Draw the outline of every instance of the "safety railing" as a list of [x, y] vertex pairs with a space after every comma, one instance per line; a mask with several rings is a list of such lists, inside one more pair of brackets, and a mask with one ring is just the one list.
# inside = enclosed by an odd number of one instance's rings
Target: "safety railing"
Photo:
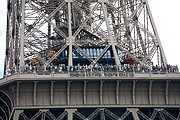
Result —
[[178, 67], [176, 66], [172, 66], [164, 68], [155, 66], [138, 66], [128, 65], [112, 66], [114, 65], [98, 66], [83, 66], [77, 65], [79, 66], [32, 66], [20, 67], [22, 68], [18, 70], [16, 69], [8, 70], [7, 72], [7, 76], [12, 75], [17, 73], [20, 74], [24, 73], [28, 74], [33, 73], [38, 75], [42, 75], [59, 74], [67, 74], [71, 77], [78, 77], [82, 76], [86, 77], [90, 76], [99, 77], [109, 77], [113, 76], [126, 77], [130, 77], [134, 76], [135, 73], [141, 73], [162, 74], [175, 73], [179, 73]]

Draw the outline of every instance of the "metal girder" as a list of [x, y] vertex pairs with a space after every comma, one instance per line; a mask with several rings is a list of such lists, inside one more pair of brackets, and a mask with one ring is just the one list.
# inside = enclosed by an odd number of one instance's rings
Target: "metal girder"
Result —
[[117, 80], [116, 87], [116, 104], [119, 104], [119, 86], [120, 82], [118, 81]]
[[87, 117], [87, 120], [92, 120], [99, 114], [100, 110], [101, 109], [96, 109], [94, 112]]
[[123, 120], [129, 115], [130, 111], [128, 109], [120, 118], [120, 120]]
[[67, 105], [70, 105], [70, 89], [71, 81], [68, 81], [67, 86]]
[[76, 43], [72, 45], [74, 45], [74, 46], [78, 51], [80, 53], [86, 57], [90, 62], [93, 62], [93, 60], [91, 56], [87, 54], [86, 53], [84, 50], [82, 50]]
[[105, 113], [103, 108], [101, 108], [100, 111], [100, 120], [105, 120]]
[[60, 29], [52, 22], [50, 22], [50, 23], [53, 28], [54, 31], [55, 29], [55, 33], [56, 32], [61, 36], [66, 39], [67, 37], [67, 35]]
[[84, 85], [83, 96], [83, 100], [85, 106], [87, 103], [87, 81], [84, 81]]
[[180, 120], [180, 111], [179, 114], [177, 118], [177, 120]]
[[132, 94], [132, 100], [133, 104], [136, 104], [135, 98], [136, 99], [135, 93], [136, 91], [135, 92], [136, 88], [136, 81], [133, 81], [133, 87], [132, 91], [133, 89]]
[[155, 109], [152, 114], [150, 118], [150, 120], [154, 120], [158, 112], [156, 109]]
[[55, 120], [61, 120], [68, 114], [67, 111], [65, 111]]
[[22, 5], [21, 12], [22, 10], [21, 24], [21, 30], [20, 35], [21, 33], [20, 38], [21, 38], [20, 43], [20, 67], [24, 66], [24, 40], [25, 36], [24, 32], [25, 28], [25, 21], [24, 23], [25, 17], [25, 0], [22, 0]]
[[73, 62], [72, 51], [72, 46], [74, 37], [73, 39], [72, 35], [72, 31], [71, 18], [71, 2], [68, 2], [68, 31], [69, 37], [68, 35], [69, 48], [68, 61], [68, 66], [73, 66]]
[[137, 114], [138, 114], [146, 120], [149, 120], [150, 118], [142, 112], [139, 110], [138, 109]]
[[159, 46], [161, 50], [162, 55], [161, 53], [163, 59], [163, 63], [166, 65], [167, 65], [167, 61], [163, 48], [161, 43], [160, 40], [158, 33], [156, 28], [155, 23], [153, 19], [152, 13], [151, 13], [149, 4], [147, 0], [143, 0], [144, 3], [145, 1], [147, 8], [148, 14], [150, 18], [150, 20], [152, 24], [153, 29], [157, 38], [157, 41]]
[[113, 119], [117, 120], [121, 120], [118, 116], [109, 110], [108, 109], [104, 109], [105, 115], [109, 117], [110, 119], [115, 120]]
[[107, 29], [109, 35], [109, 39], [111, 44], [114, 57], [115, 61], [115, 63], [118, 67], [120, 64], [120, 63], [117, 53], [115, 46], [114, 40], [112, 35], [111, 32], [109, 23], [107, 15], [107, 8], [105, 6], [104, 2], [101, 3], [104, 15], [104, 17]]
[[166, 90], [165, 95], [166, 97], [165, 98], [167, 106], [169, 103], [169, 81], [167, 79], [166, 84]]
[[20, 100], [19, 96], [20, 90], [19, 92], [20, 86], [20, 82], [18, 80], [16, 88], [16, 102], [17, 100], [16, 105], [19, 106], [19, 98]]
[[59, 55], [65, 50], [68, 45], [66, 44], [65, 44], [51, 57], [46, 63], [46, 65], [48, 65]]
[[33, 104], [36, 105], [37, 105], [37, 81], [34, 81], [34, 85], [33, 96]]
[[140, 120], [138, 114], [137, 113], [138, 109], [136, 108], [129, 108], [126, 110], [128, 110], [132, 113], [134, 120]]
[[51, 81], [51, 88], [50, 92], [51, 96], [50, 94], [51, 98], [51, 99], [50, 102], [51, 100], [51, 105], [55, 104], [54, 103], [54, 82], [56, 81]]
[[46, 115], [46, 111], [43, 111], [42, 113], [41, 120], [45, 120]]
[[48, 119], [52, 120], [56, 120], [56, 117], [49, 111], [46, 112]]
[[95, 65], [101, 57], [104, 57], [102, 56], [106, 53], [104, 52], [107, 52], [108, 48], [109, 50], [110, 45], [107, 45], [99, 55], [95, 60], [94, 59], [90, 65], [91, 66]]
[[86, 117], [84, 115], [77, 111], [75, 111], [74, 114], [78, 117], [83, 120], [86, 120]]
[[[77, 112], [77, 109], [68, 109], [64, 110], [67, 112], [67, 120], [73, 120], [73, 114], [76, 110]], [[58, 120], [60, 120], [59, 118]]]
[[21, 118], [23, 118], [23, 120], [29, 120], [29, 119], [23, 112], [18, 116]]
[[[43, 18], [43, 15], [44, 15], [45, 19], [44, 17], [44, 20], [42, 21], [38, 20], [34, 23], [33, 28], [35, 29], [31, 29], [33, 30], [29, 33], [29, 35], [37, 31], [34, 30], [41, 28], [39, 27], [43, 27], [41, 26], [43, 25], [53, 17], [62, 7], [63, 6], [67, 3], [64, 1], [62, 2], [61, 3], [61, 4], [53, 11], [47, 16], [49, 17], [45, 17], [45, 16], [45, 14], [43, 14], [42, 16]], [[42, 19], [41, 16], [40, 19]], [[39, 23], [39, 24], [38, 25], [38, 23]]]
[[161, 111], [157, 112], [159, 113], [161, 120], [166, 120], [166, 119], [164, 115]]
[[100, 104], [103, 104], [103, 81], [100, 81], [100, 89], [99, 93], [100, 91], [100, 97], [99, 95], [100, 100]]
[[164, 109], [160, 112], [164, 113], [164, 115], [165, 115], [172, 119], [173, 120], [177, 120], [176, 117], [175, 117], [171, 114], [165, 110]]
[[39, 118], [41, 114], [42, 116], [42, 111], [38, 111], [30, 120], [34, 120], [38, 118], [38, 116]]
[[74, 38], [78, 35], [81, 30], [85, 25], [86, 23], [90, 18], [92, 14], [97, 8], [99, 4], [97, 3], [92, 10], [86, 17], [85, 21], [82, 22], [82, 23], [79, 27], [75, 32], [73, 35]]
[[137, 58], [133, 55], [127, 50], [119, 45], [116, 45], [119, 49], [126, 52], [130, 57], [138, 62], [142, 65], [145, 65], [145, 63], [139, 59]]
[[149, 103], [151, 106], [152, 102], [152, 83], [153, 83], [151, 79], [149, 82]]

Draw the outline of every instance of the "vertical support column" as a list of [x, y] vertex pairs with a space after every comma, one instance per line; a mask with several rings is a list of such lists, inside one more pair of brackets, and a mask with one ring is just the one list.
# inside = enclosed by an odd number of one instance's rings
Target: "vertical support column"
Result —
[[87, 104], [86, 97], [87, 83], [87, 81], [84, 81], [84, 91], [83, 95], [84, 97], [83, 102], [84, 100], [84, 105], [86, 105]]
[[[145, 2], [146, 3], [146, 7], [147, 7], [148, 14], [150, 19], [150, 22], [151, 22], [153, 30], [155, 32], [156, 38], [157, 38], [158, 46], [160, 47], [161, 54], [163, 59], [163, 63], [164, 63], [164, 65], [167, 65], [167, 60], [161, 43], [161, 44], [159, 36], [155, 25], [155, 23], [150, 9], [149, 4], [147, 0], [143, 0], [143, 2]], [[156, 40], [156, 39], [155, 39]], [[155, 42], [156, 42], [156, 41]]]
[[135, 93], [136, 85], [136, 81], [134, 79], [133, 84], [133, 90], [132, 97], [132, 101], [134, 105], [136, 104], [135, 97]]
[[16, 103], [18, 107], [19, 105], [19, 89], [20, 83], [21, 82], [17, 81], [16, 92]]
[[107, 14], [107, 10], [104, 3], [108, 1], [106, 0], [98, 0], [98, 2], [101, 2], [102, 7], [104, 15], [104, 18], [106, 23], [107, 29], [109, 36], [110, 42], [112, 47], [113, 53], [115, 60], [116, 65], [119, 66], [120, 64], [120, 63], [117, 53], [114, 42], [113, 37], [111, 33], [110, 25], [109, 24]]
[[166, 91], [165, 93], [166, 95], [165, 94], [166, 98], [165, 96], [166, 102], [167, 106], [169, 103], [169, 93], [168, 95], [169, 87], [169, 81], [167, 79], [166, 84]]
[[37, 105], [37, 81], [34, 81], [34, 95], [33, 99], [34, 97], [33, 101], [34, 105]]
[[23, 110], [16, 110], [14, 111], [13, 120], [19, 120], [19, 116], [22, 112], [23, 114]]
[[70, 85], [71, 81], [68, 81], [67, 90], [67, 105], [70, 105]]
[[22, 4], [21, 10], [22, 8], [21, 13], [22, 13], [21, 22], [21, 27], [20, 38], [21, 36], [20, 41], [20, 67], [23, 67], [24, 65], [24, 41], [25, 37], [24, 33], [25, 29], [25, 0], [21, 0]]
[[51, 81], [51, 94], [50, 92], [51, 96], [51, 105], [55, 104], [54, 103], [54, 81]]
[[116, 88], [116, 104], [119, 104], [119, 81], [117, 81]]
[[71, 4], [72, 0], [66, 0], [68, 3], [68, 31], [69, 35], [68, 39], [69, 45], [69, 49], [68, 62], [68, 66], [73, 66], [72, 50], [72, 41], [73, 39], [72, 34], [72, 30], [71, 19], [72, 21], [71, 12]]
[[152, 80], [150, 80], [149, 87], [149, 103], [151, 106], [152, 102]]
[[140, 120], [138, 114], [137, 113], [138, 109], [136, 108], [129, 108], [131, 109], [127, 109], [132, 113], [134, 120]]
[[103, 103], [102, 98], [103, 100], [102, 90], [103, 92], [103, 81], [100, 81], [100, 102], [101, 106]]
[[101, 108], [100, 111], [100, 120], [105, 120], [105, 117], [104, 108]]
[[67, 120], [73, 120], [73, 114], [76, 110], [77, 112], [77, 109], [65, 109], [66, 112], [67, 110], [68, 115], [67, 116]]
[[[41, 120], [45, 120], [47, 111], [50, 111], [47, 109], [41, 109], [40, 111], [42, 112], [41, 116]], [[33, 118], [36, 119], [38, 118]], [[37, 115], [37, 117], [38, 117], [38, 116]]]

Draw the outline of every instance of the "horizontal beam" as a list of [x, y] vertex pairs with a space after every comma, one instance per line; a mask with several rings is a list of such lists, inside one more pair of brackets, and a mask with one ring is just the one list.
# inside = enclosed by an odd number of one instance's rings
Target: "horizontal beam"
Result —
[[74, 108], [180, 108], [180, 105], [84, 105], [70, 106], [72, 105], [65, 106], [61, 106], [55, 105], [57, 106], [35, 106], [19, 107], [14, 107], [14, 110], [18, 110], [33, 109], [48, 109], [53, 108], [51, 109], [56, 108], [67, 108], [65, 109]]

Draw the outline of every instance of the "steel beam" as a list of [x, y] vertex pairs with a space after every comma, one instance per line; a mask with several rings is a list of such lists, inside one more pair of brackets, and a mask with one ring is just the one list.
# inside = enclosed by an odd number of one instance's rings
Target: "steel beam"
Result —
[[100, 81], [100, 103], [102, 106], [103, 102], [103, 81]]
[[50, 100], [52, 106], [54, 103], [54, 82], [56, 81], [51, 81], [51, 92], [50, 90], [51, 100], [50, 98], [51, 102]]
[[22, 13], [21, 20], [21, 26], [20, 39], [21, 39], [20, 42], [20, 67], [23, 67], [24, 65], [24, 45], [25, 33], [24, 35], [25, 27], [25, 0], [21, 0], [21, 15]]
[[21, 113], [23, 113], [23, 110], [15, 110], [13, 116], [13, 120], [18, 120], [20, 116]]
[[66, 112], [67, 110], [68, 115], [67, 120], [73, 120], [73, 113], [76, 113], [74, 112], [78, 110], [76, 109], [65, 109]]
[[19, 106], [19, 102], [20, 104], [19, 100], [19, 96], [20, 90], [19, 91], [20, 87], [20, 83], [21, 82], [17, 81], [16, 92], [16, 106]]
[[133, 81], [133, 87], [132, 96], [132, 100], [133, 104], [136, 104], [135, 97], [136, 99], [135, 95], [136, 89], [136, 81]]
[[137, 113], [138, 109], [134, 108], [129, 108], [126, 110], [128, 110], [132, 113], [134, 120], [140, 120], [138, 114]]
[[33, 99], [33, 104], [34, 106], [37, 105], [37, 81], [34, 81], [34, 86]]
[[116, 104], [119, 104], [119, 85], [120, 81], [117, 81], [116, 84]]
[[[153, 32], [154, 31], [157, 38], [157, 41], [159, 46], [161, 50], [161, 54], [162, 52], [161, 56], [162, 55], [164, 65], [167, 65], [167, 61], [163, 48], [161, 43], [160, 40], [157, 30], [157, 28], [156, 28], [154, 20], [151, 12], [149, 4], [147, 0], [141, 0], [146, 3], [147, 9], [148, 14], [153, 28]], [[156, 39], [155, 38], [155, 40], [156, 40]]]
[[149, 103], [151, 106], [152, 102], [152, 80], [150, 80], [149, 83]]
[[100, 120], [105, 120], [105, 115], [104, 108], [101, 108], [100, 111]]
[[67, 105], [70, 105], [70, 87], [71, 81], [68, 81], [67, 86]]
[[69, 34], [68, 39], [69, 49], [68, 62], [68, 66], [73, 66], [73, 62], [72, 53], [72, 42], [74, 41], [71, 41], [75, 38], [72, 37], [72, 32], [71, 19], [72, 21], [71, 15], [72, 17], [71, 12], [71, 2], [68, 2], [68, 32]]
[[104, 0], [101, 4], [102, 5], [102, 9], [104, 14], [104, 17], [107, 29], [109, 35], [109, 39], [112, 47], [114, 57], [116, 65], [119, 66], [120, 64], [120, 63], [117, 53], [115, 46], [114, 40], [112, 34], [111, 35], [111, 30], [107, 15], [107, 8], [105, 6]]
[[165, 95], [166, 97], [165, 98], [167, 106], [169, 103], [169, 82], [170, 81], [166, 80], [166, 90]]
[[84, 81], [84, 85], [83, 96], [83, 100], [85, 106], [87, 103], [87, 95], [86, 97], [87, 93], [87, 81]]

